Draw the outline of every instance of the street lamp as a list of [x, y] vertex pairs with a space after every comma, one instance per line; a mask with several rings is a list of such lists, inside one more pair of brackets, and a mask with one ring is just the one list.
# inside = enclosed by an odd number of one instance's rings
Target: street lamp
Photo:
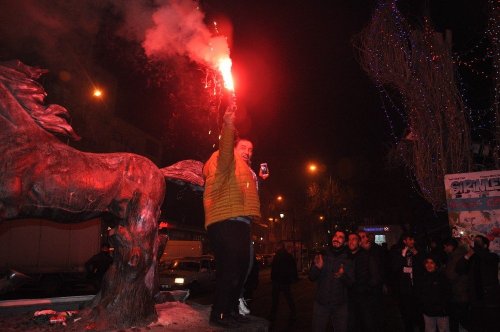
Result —
[[313, 182], [310, 186], [310, 196], [313, 197], [315, 208], [320, 208], [325, 213], [318, 216], [318, 220], [323, 224], [321, 228], [329, 230], [333, 221], [333, 216], [334, 204], [333, 200], [334, 196], [334, 189], [332, 175], [324, 163], [310, 162], [306, 166], [306, 171], [314, 178]]
[[99, 99], [103, 97], [103, 90], [99, 88], [95, 87], [92, 93], [92, 96], [95, 98]]
[[317, 173], [318, 169], [318, 167], [315, 163], [311, 163], [309, 164], [308, 164], [307, 168], [308, 172], [313, 174]]

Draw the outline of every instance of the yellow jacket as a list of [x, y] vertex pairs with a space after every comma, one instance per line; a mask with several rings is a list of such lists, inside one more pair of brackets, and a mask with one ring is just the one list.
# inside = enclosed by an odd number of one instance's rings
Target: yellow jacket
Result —
[[204, 166], [203, 173], [205, 180], [205, 187], [203, 200], [205, 213], [205, 227], [217, 222], [230, 218], [237, 217], [249, 217], [253, 219], [260, 219], [260, 205], [255, 176], [253, 172], [244, 160], [238, 155], [234, 153], [234, 145], [235, 127], [223, 124], [222, 133], [219, 145], [219, 150], [213, 153]]

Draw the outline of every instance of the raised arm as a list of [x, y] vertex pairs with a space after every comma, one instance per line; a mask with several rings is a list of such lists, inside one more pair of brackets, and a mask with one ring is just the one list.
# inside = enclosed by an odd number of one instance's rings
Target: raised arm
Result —
[[229, 168], [234, 161], [234, 148], [235, 126], [234, 124], [236, 107], [234, 105], [227, 108], [223, 117], [223, 125], [222, 129], [221, 138], [219, 142], [219, 157], [217, 165], [217, 169], [224, 172]]

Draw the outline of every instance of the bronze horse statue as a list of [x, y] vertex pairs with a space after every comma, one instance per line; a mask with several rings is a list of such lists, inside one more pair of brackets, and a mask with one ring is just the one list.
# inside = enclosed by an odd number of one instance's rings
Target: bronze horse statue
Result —
[[35, 80], [47, 71], [26, 65], [18, 60], [0, 64], [0, 220], [28, 217], [44, 217], [60, 222], [72, 222], [85, 220], [103, 214], [111, 214], [118, 220], [112, 239], [115, 250], [114, 261], [106, 274], [100, 291], [83, 318], [97, 329], [119, 328], [149, 324], [157, 319], [154, 297], [157, 290], [158, 219], [165, 192], [165, 174], [147, 158], [129, 153], [96, 154], [79, 151], [61, 142], [55, 135], [79, 139], [66, 119], [70, 116], [64, 107], [57, 105], [44, 105], [45, 91]]

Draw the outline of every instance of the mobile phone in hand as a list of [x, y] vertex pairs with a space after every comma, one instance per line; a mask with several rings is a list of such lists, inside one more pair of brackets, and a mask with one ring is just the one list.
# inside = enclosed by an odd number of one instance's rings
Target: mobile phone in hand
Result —
[[263, 175], [265, 175], [269, 174], [269, 169], [267, 163], [261, 163], [260, 166], [260, 170]]

